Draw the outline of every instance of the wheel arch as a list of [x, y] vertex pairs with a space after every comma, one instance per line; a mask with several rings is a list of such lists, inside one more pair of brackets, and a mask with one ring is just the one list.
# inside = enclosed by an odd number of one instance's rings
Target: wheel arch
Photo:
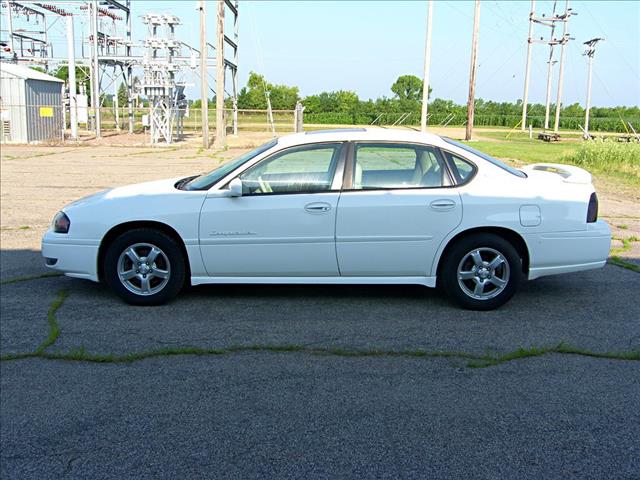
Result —
[[526, 242], [522, 236], [517, 232], [511, 229], [504, 227], [493, 226], [489, 227], [475, 227], [459, 232], [449, 240], [439, 256], [436, 271], [437, 278], [439, 277], [442, 266], [447, 255], [453, 245], [463, 238], [477, 234], [488, 233], [494, 234], [499, 236], [511, 243], [518, 253], [522, 260], [523, 273], [527, 275], [529, 271], [530, 255]]
[[157, 221], [129, 221], [113, 226], [103, 237], [98, 252], [97, 265], [98, 278], [101, 282], [104, 278], [104, 259], [109, 246], [117, 237], [127, 231], [139, 228], [146, 228], [155, 229], [164, 233], [174, 239], [178, 244], [181, 249], [185, 259], [185, 265], [186, 273], [185, 277], [188, 281], [191, 277], [191, 273], [189, 257], [185, 244], [178, 232], [172, 227], [165, 223]]

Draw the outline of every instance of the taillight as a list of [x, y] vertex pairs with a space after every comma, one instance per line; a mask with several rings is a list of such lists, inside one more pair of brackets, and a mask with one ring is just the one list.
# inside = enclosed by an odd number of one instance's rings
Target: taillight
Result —
[[597, 221], [598, 213], [598, 201], [597, 196], [595, 192], [593, 192], [590, 197], [588, 208], [587, 217], [587, 223], [593, 223]]

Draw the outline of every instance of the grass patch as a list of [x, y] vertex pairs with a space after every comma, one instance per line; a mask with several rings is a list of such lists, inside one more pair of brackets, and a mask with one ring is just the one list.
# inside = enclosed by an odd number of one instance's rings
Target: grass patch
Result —
[[620, 255], [632, 249], [632, 243], [640, 241], [639, 237], [633, 235], [625, 238], [621, 238], [613, 237], [613, 239], [622, 242], [622, 246], [618, 248], [611, 248], [610, 255], [608, 262], [610, 264], [630, 270], [640, 274], [640, 266], [637, 264], [623, 259]]
[[170, 152], [178, 150], [182, 148], [181, 146], [177, 146], [175, 147], [158, 147], [154, 149], [150, 150], [145, 150], [138, 152], [133, 152], [125, 155], [126, 157], [144, 155], [152, 154], [156, 154], [164, 152]]
[[595, 140], [581, 143], [576, 151], [566, 157], [563, 160], [574, 165], [584, 168], [594, 173], [600, 173], [619, 178], [630, 184], [636, 185], [640, 185], [640, 143], [622, 143], [613, 141], [599, 140]]
[[27, 281], [39, 279], [49, 278], [63, 276], [64, 274], [60, 272], [46, 272], [46, 273], [35, 275], [20, 276], [1, 281], [0, 280], [0, 285], [5, 285], [17, 283]]
[[573, 154], [578, 148], [579, 144], [575, 142], [567, 143], [547, 143], [526, 139], [510, 139], [501, 141], [478, 141], [464, 142], [470, 146], [498, 158], [515, 160], [526, 163], [559, 163], [563, 157]]
[[15, 227], [0, 227], [0, 231], [11, 231], [20, 230], [22, 231], [31, 229], [32, 227], [24, 225], [23, 226]]
[[619, 229], [623, 230], [627, 230], [628, 229], [628, 225], [624, 224], [619, 225], [615, 226]]
[[32, 352], [17, 353], [0, 355], [0, 361], [20, 360], [23, 359], [41, 357], [45, 358], [47, 354], [46, 354], [45, 350], [54, 344], [59, 337], [60, 331], [56, 316], [57, 311], [63, 304], [69, 294], [65, 291], [60, 291], [52, 303], [51, 303], [47, 312], [47, 319], [49, 327], [49, 332], [47, 338]]
[[547, 143], [530, 139], [517, 134], [506, 140], [501, 132], [487, 132], [482, 135], [491, 137], [497, 134], [500, 141], [480, 141], [466, 142], [471, 146], [498, 158], [513, 160], [526, 163], [562, 163], [574, 165], [585, 169], [592, 173], [604, 175], [634, 186], [640, 185], [640, 143], [623, 143], [611, 140], [597, 140], [585, 142], [569, 142]]
[[60, 291], [55, 299], [50, 306], [47, 313], [47, 318], [49, 326], [49, 335], [38, 347], [35, 351], [35, 355], [40, 355], [49, 347], [55, 343], [59, 336], [60, 332], [56, 317], [56, 312], [62, 305], [68, 296], [67, 291]]
[[613, 255], [609, 257], [608, 262], [610, 264], [630, 270], [637, 273], [640, 273], [640, 266], [634, 263], [627, 261], [623, 259], [618, 255]]

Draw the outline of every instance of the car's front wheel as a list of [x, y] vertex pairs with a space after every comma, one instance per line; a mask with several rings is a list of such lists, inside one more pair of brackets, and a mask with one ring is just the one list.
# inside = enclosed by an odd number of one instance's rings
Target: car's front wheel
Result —
[[510, 242], [497, 235], [487, 233], [469, 236], [458, 241], [449, 251], [444, 260], [440, 273], [440, 280], [445, 291], [452, 300], [464, 308], [475, 310], [489, 310], [497, 308], [507, 302], [516, 291], [520, 282], [522, 273], [522, 262], [517, 251]]
[[146, 228], [140, 228], [125, 232], [116, 238], [108, 248], [104, 261], [104, 276], [107, 283], [116, 293], [128, 303], [136, 305], [159, 305], [167, 302], [178, 294], [185, 282], [185, 259], [181, 248], [173, 238], [160, 231]]

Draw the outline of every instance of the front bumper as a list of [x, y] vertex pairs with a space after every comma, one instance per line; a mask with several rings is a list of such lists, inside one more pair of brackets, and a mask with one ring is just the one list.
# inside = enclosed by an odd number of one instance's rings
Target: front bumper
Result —
[[611, 233], [609, 225], [603, 219], [593, 223], [587, 224], [587, 229], [582, 231], [533, 234], [524, 235], [529, 249], [530, 257], [529, 279], [535, 279], [543, 276], [580, 271], [604, 267], [610, 252], [611, 240]]
[[41, 248], [42, 255], [45, 259], [45, 265], [50, 269], [62, 272], [67, 276], [98, 281], [97, 260], [98, 260], [99, 242], [76, 239], [69, 238], [66, 234], [57, 234], [50, 230], [43, 237]]

